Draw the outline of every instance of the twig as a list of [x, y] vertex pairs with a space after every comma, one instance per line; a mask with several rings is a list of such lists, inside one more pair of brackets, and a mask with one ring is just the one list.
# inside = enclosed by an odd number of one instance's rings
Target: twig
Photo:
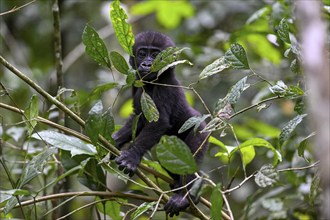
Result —
[[0, 17], [1, 16], [15, 12], [23, 8], [24, 7], [25, 7], [31, 4], [37, 0], [33, 0], [23, 5], [18, 7], [14, 6], [11, 10], [4, 12], [0, 13]]
[[261, 101], [253, 105], [247, 107], [237, 112], [232, 115], [231, 115], [229, 119], [231, 119], [240, 114], [244, 112], [260, 105], [266, 102], [267, 102], [278, 99], [283, 98], [280, 96], [274, 96], [276, 97], [271, 97], [267, 99]]
[[278, 172], [291, 171], [302, 170], [312, 168], [318, 166], [318, 165], [320, 162], [321, 161], [316, 161], [316, 162], [310, 165], [304, 167], [290, 168], [289, 168], [278, 170]]

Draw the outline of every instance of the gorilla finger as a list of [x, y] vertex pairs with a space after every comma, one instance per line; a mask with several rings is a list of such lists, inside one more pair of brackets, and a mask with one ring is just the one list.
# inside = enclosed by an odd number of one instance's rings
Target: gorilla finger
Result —
[[119, 164], [118, 169], [122, 171], [123, 170], [126, 168], [124, 165]]

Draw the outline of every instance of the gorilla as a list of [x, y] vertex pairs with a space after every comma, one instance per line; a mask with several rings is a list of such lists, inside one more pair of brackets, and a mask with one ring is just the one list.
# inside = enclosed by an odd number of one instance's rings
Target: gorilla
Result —
[[[129, 60], [130, 65], [137, 71], [137, 79], [144, 81], [144, 86], [139, 88], [133, 87], [133, 100], [134, 114], [130, 116], [126, 123], [118, 132], [113, 135], [117, 148], [120, 149], [124, 144], [132, 141], [132, 129], [133, 119], [135, 115], [139, 115], [142, 111], [140, 102], [143, 91], [147, 93], [153, 100], [159, 112], [159, 119], [155, 122], [148, 122], [143, 114], [139, 118], [136, 131], [136, 138], [127, 150], [122, 150], [120, 156], [114, 160], [118, 165], [119, 169], [132, 176], [136, 170], [144, 154], [159, 142], [160, 138], [164, 135], [175, 135], [186, 143], [193, 154], [203, 144], [202, 149], [195, 156], [196, 163], [200, 163], [208, 144], [205, 140], [207, 137], [207, 133], [199, 133], [206, 126], [203, 122], [196, 131], [192, 128], [182, 133], [177, 133], [182, 125], [191, 117], [201, 115], [198, 111], [189, 106], [182, 88], [180, 88], [180, 83], [176, 78], [173, 66], [158, 76], [158, 72], [151, 72], [151, 68], [153, 61], [160, 52], [169, 47], [176, 47], [171, 38], [161, 33], [149, 31], [140, 33], [135, 36], [135, 43], [133, 47], [133, 52], [134, 56], [131, 56]], [[164, 210], [172, 217], [189, 206], [189, 201], [185, 195], [187, 190], [177, 190], [165, 205]], [[195, 175], [182, 176], [169, 172], [175, 183], [171, 185], [172, 189], [181, 187], [193, 179]]]

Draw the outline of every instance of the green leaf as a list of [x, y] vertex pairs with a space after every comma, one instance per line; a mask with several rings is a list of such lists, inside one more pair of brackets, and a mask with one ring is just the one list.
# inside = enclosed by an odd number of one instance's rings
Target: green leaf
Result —
[[98, 34], [93, 28], [88, 25], [86, 25], [84, 29], [82, 37], [82, 41], [86, 47], [85, 50], [87, 54], [99, 64], [110, 69], [111, 69], [111, 64], [109, 56], [108, 51], [105, 44]]
[[[125, 200], [116, 198], [116, 201], [106, 201], [101, 203], [97, 203], [97, 208], [100, 212], [104, 213], [109, 216], [112, 220], [122, 220], [123, 218], [121, 215], [121, 204], [117, 202], [121, 202], [125, 203], [127, 201]], [[98, 197], [97, 200], [100, 200]]]
[[168, 69], [175, 66], [179, 64], [187, 64], [192, 66], [193, 64], [187, 60], [180, 60], [172, 62], [159, 70], [157, 75], [158, 77], [164, 72]]
[[164, 168], [164, 167], [161, 166], [158, 161], [146, 160], [143, 159], [141, 163], [142, 163], [142, 164], [147, 166], [164, 175], [165, 176], [170, 177], [168, 173]]
[[196, 133], [197, 130], [200, 125], [203, 121], [205, 121], [206, 118], [210, 117], [210, 114], [206, 114], [208, 115], [194, 116], [190, 118], [186, 121], [185, 122], [181, 127], [178, 132], [179, 134], [184, 132], [193, 127], [194, 125], [194, 132]]
[[289, 35], [289, 26], [286, 19], [284, 17], [280, 22], [279, 26], [278, 27], [277, 33], [281, 40], [287, 43], [291, 43]]
[[85, 186], [94, 191], [105, 191], [106, 189], [106, 184], [105, 180], [106, 180], [105, 174], [101, 166], [99, 165], [97, 160], [92, 158], [89, 158], [81, 162], [82, 167], [83, 168], [79, 170], [78, 177], [78, 181]]
[[300, 88], [297, 86], [289, 86], [286, 90], [284, 96], [286, 98], [293, 99], [298, 98], [304, 95], [304, 91]]
[[4, 203], [4, 202], [9, 200], [11, 197], [16, 196], [27, 196], [31, 195], [30, 191], [21, 189], [14, 189], [10, 190], [0, 190], [0, 204]]
[[138, 122], [142, 113], [138, 114], [140, 115], [135, 115], [132, 121], [132, 140], [134, 143], [136, 136], [137, 129], [138, 125]]
[[225, 69], [230, 67], [230, 65], [227, 61], [224, 56], [216, 60], [212, 63], [205, 67], [200, 74], [199, 77], [200, 80], [206, 78], [222, 71]]
[[291, 134], [295, 129], [297, 125], [301, 123], [303, 119], [307, 114], [302, 114], [304, 115], [299, 115], [297, 116], [293, 119], [287, 123], [286, 123], [281, 132], [279, 138], [279, 142], [281, 146], [288, 138], [289, 138]]
[[246, 22], [246, 24], [250, 24], [260, 19], [261, 18], [263, 18], [270, 14], [271, 12], [272, 11], [270, 6], [265, 6], [267, 7], [264, 7], [258, 10], [252, 14]]
[[235, 44], [231, 44], [230, 48], [225, 54], [225, 58], [228, 63], [235, 69], [249, 69], [249, 66], [245, 51], [243, 47], [239, 44], [237, 43], [233, 43]]
[[114, 132], [115, 126], [114, 120], [112, 115], [111, 108], [110, 108], [103, 114], [102, 115], [103, 107], [102, 102], [98, 101], [91, 109], [88, 114], [88, 117], [86, 121], [85, 129], [87, 134], [90, 138], [93, 144], [96, 146], [98, 142], [98, 138], [100, 134], [101, 135], [106, 139], [110, 141], [112, 141], [111, 134]]
[[75, 137], [49, 130], [45, 130], [37, 133], [35, 133], [31, 136], [36, 139], [42, 140], [55, 147], [59, 148], [63, 150], [70, 151], [72, 156], [83, 154], [91, 155], [95, 155], [97, 153], [96, 148], [92, 145], [84, 142], [80, 139]]
[[126, 20], [128, 17], [125, 12], [120, 6], [120, 1], [118, 0], [114, 0], [110, 5], [110, 16], [116, 36], [120, 44], [123, 48], [129, 55], [134, 56], [133, 53], [132, 48], [134, 44], [134, 36], [132, 30], [132, 26], [127, 23]]
[[129, 67], [126, 61], [122, 55], [115, 51], [111, 51], [113, 52], [110, 52], [110, 58], [114, 67], [121, 73], [127, 75], [128, 75]]
[[15, 207], [18, 202], [17, 198], [13, 196], [10, 198], [9, 198], [4, 208], [4, 214], [5, 216]]
[[222, 194], [220, 190], [220, 186], [218, 185], [213, 188], [210, 200], [211, 204], [211, 219], [214, 220], [220, 220], [222, 219], [222, 215], [221, 211], [223, 206], [223, 201]]
[[197, 166], [189, 147], [182, 140], [175, 136], [163, 136], [160, 141], [156, 146], [156, 151], [157, 157], [163, 167], [173, 173], [182, 175], [187, 174], [191, 174], [197, 171]]
[[149, 203], [145, 202], [141, 204], [137, 209], [137, 210], [132, 213], [131, 218], [133, 220], [134, 220], [141, 216], [141, 215], [149, 210], [152, 210], [153, 208], [157, 203], [158, 202], [151, 202]]
[[175, 63], [177, 60], [177, 56], [184, 50], [189, 48], [187, 48], [169, 47], [159, 53], [154, 60], [151, 67], [151, 72], [157, 72], [163, 69], [162, 71], [164, 72], [166, 67], [168, 68], [173, 64], [171, 63], [177, 64]]
[[212, 136], [210, 136], [208, 142], [216, 145], [220, 147], [222, 150], [227, 151], [227, 149], [224, 143]]
[[21, 175], [18, 188], [21, 188], [30, 181], [41, 173], [45, 164], [46, 163], [49, 156], [56, 153], [56, 149], [54, 148], [50, 148], [48, 149], [33, 157], [33, 158], [27, 165], [24, 169]]
[[315, 200], [320, 191], [320, 185], [321, 181], [320, 180], [320, 176], [317, 174], [315, 174], [312, 180], [311, 187], [310, 185], [309, 201], [312, 206], [314, 206]]
[[30, 135], [33, 133], [34, 129], [34, 128], [37, 124], [37, 120], [36, 120], [38, 116], [39, 112], [39, 107], [38, 96], [34, 95], [33, 95], [30, 101], [29, 106], [25, 109], [24, 114], [24, 120], [26, 123], [29, 134]]
[[[267, 141], [261, 138], [254, 138], [244, 142], [241, 144], [230, 153], [230, 155], [234, 154], [236, 151], [240, 149], [242, 151], [244, 148], [253, 146], [254, 147], [264, 147], [270, 149], [274, 154], [274, 159], [273, 164], [277, 164], [278, 162], [282, 160], [281, 154]], [[250, 160], [253, 153], [251, 152], [246, 152], [247, 154], [245, 159], [247, 160], [245, 161], [249, 161], [249, 158]]]
[[118, 83], [112, 82], [104, 84], [98, 86], [93, 89], [89, 96], [90, 97], [92, 97], [94, 99], [100, 99], [100, 98], [104, 92], [105, 92], [118, 86]]
[[187, 18], [194, 15], [194, 8], [189, 1], [143, 1], [132, 5], [131, 10], [132, 15], [145, 15], [149, 14], [154, 13], [156, 14], [156, 18], [159, 23], [166, 28], [171, 29], [175, 28], [179, 26], [183, 18]]
[[315, 137], [315, 132], [312, 133], [306, 137], [301, 141], [300, 142], [298, 145], [298, 156], [302, 157], [303, 158], [308, 161], [305, 157], [305, 153], [304, 155], [305, 150], [309, 144], [309, 138], [313, 137], [314, 135]]
[[248, 146], [240, 149], [242, 157], [242, 159], [244, 167], [246, 167], [255, 157], [255, 151], [254, 146], [250, 145], [252, 146]]
[[144, 91], [143, 92], [141, 96], [141, 105], [142, 111], [146, 119], [150, 122], [154, 121], [157, 122], [159, 118], [159, 113], [155, 104], [149, 95]]
[[257, 184], [259, 186], [263, 188], [270, 186], [277, 182], [279, 180], [279, 176], [276, 169], [270, 164], [268, 164], [261, 167], [261, 168], [255, 176], [255, 181]]
[[295, 59], [291, 62], [290, 67], [291, 71], [296, 74], [300, 74], [302, 72], [301, 70], [300, 63], [296, 60], [298, 59]]
[[134, 69], [130, 68], [128, 72], [128, 74], [126, 78], [126, 82], [127, 86], [131, 86], [135, 83], [136, 79], [136, 71]]
[[99, 133], [99, 129], [97, 128], [101, 120], [101, 115], [103, 110], [103, 106], [101, 101], [98, 101], [91, 109], [88, 114], [88, 117], [86, 121], [85, 129], [87, 134], [95, 146], [97, 145]]
[[240, 80], [234, 85], [231, 88], [227, 95], [227, 99], [230, 104], [232, 105], [236, 104], [236, 103], [240, 97], [241, 93], [244, 91], [248, 88], [249, 88], [250, 84], [246, 83], [247, 79], [247, 76]]
[[102, 115], [101, 120], [101, 124], [99, 127], [99, 131], [100, 135], [101, 135], [107, 140], [111, 142], [112, 140], [113, 142], [112, 135], [115, 130], [115, 124], [114, 119], [112, 113], [112, 109], [109, 107]]

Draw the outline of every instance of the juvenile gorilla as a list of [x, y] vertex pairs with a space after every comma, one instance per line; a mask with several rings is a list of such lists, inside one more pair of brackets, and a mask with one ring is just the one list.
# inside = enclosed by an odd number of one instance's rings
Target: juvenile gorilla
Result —
[[[195, 134], [192, 128], [179, 134], [178, 131], [185, 121], [194, 116], [201, 115], [196, 110], [190, 107], [186, 100], [183, 90], [180, 86], [181, 85], [175, 77], [174, 68], [168, 69], [157, 77], [157, 72], [150, 72], [152, 63], [158, 53], [167, 48], [175, 46], [171, 39], [167, 36], [160, 33], [147, 31], [136, 35], [133, 50], [134, 57], [130, 57], [129, 61], [131, 66], [138, 71], [137, 78], [146, 81], [143, 88], [133, 88], [133, 100], [134, 114], [128, 120], [124, 126], [116, 133], [113, 136], [119, 149], [125, 144], [132, 140], [132, 122], [134, 115], [139, 115], [142, 111], [140, 101], [143, 90], [152, 98], [159, 112], [159, 121], [149, 123], [142, 114], [138, 122], [135, 141], [131, 145], [128, 150], [123, 150], [120, 156], [114, 161], [119, 165], [119, 169], [132, 176], [140, 162], [143, 155], [157, 143], [163, 135], [175, 135], [185, 142], [193, 153], [200, 147], [208, 134], [198, 132], [206, 126], [203, 122]], [[166, 213], [171, 216], [176, 215], [181, 211], [189, 206], [189, 201], [185, 196], [186, 190], [178, 190], [170, 199], [165, 206]], [[184, 177], [170, 173], [175, 183], [173, 189], [182, 186], [194, 178], [193, 174]], [[201, 162], [206, 146], [207, 148], [207, 141], [195, 157], [197, 162]], [[173, 86], [165, 86], [167, 85], [175, 85]]]

